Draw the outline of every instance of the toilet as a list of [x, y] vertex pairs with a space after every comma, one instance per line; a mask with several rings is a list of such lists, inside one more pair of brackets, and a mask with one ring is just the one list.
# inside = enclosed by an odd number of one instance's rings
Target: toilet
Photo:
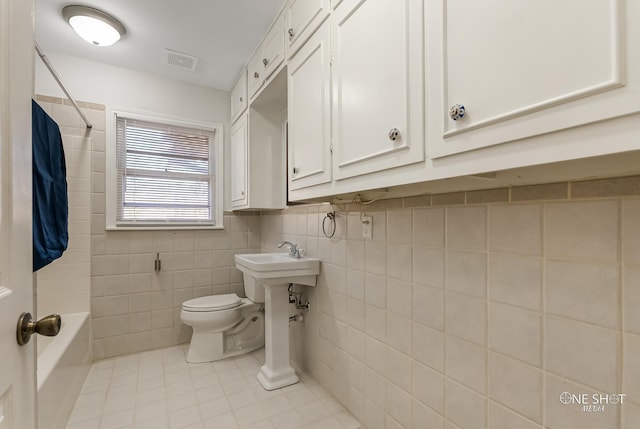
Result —
[[264, 347], [265, 338], [264, 309], [265, 292], [263, 286], [257, 285], [253, 279], [245, 280], [245, 293], [248, 298], [242, 298], [233, 293], [200, 297], [186, 301], [182, 304], [182, 308], [180, 316], [183, 323], [194, 328], [186, 360], [191, 363], [198, 363], [215, 361], [245, 353]]

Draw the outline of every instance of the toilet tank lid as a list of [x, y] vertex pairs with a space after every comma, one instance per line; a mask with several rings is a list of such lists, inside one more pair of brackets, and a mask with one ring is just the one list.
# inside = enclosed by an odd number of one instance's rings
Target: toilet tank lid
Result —
[[241, 304], [241, 299], [235, 294], [226, 294], [206, 296], [192, 299], [184, 302], [183, 304], [183, 308], [190, 311], [205, 311], [222, 310], [236, 307]]

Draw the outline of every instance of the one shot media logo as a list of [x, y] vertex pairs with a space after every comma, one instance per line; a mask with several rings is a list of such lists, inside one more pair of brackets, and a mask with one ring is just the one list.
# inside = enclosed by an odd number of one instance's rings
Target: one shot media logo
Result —
[[615, 405], [615, 406], [624, 404], [624, 401], [626, 394], [622, 393], [578, 393], [562, 392], [559, 397], [560, 401], [563, 405], [577, 405], [584, 412], [604, 412], [607, 406], [611, 405]]

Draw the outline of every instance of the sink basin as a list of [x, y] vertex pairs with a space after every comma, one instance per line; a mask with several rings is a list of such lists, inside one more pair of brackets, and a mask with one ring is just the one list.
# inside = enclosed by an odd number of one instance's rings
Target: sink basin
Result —
[[236, 268], [247, 274], [268, 284], [283, 283], [293, 283], [311, 286], [316, 286], [316, 278], [319, 273], [320, 260], [316, 258], [303, 257], [299, 258], [292, 257], [287, 253], [262, 253], [258, 254], [241, 254], [235, 255]]

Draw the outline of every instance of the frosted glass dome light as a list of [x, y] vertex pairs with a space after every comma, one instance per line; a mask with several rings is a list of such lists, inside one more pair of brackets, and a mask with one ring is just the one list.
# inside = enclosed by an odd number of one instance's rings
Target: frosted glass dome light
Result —
[[120, 22], [111, 16], [97, 9], [85, 6], [75, 5], [71, 5], [63, 8], [62, 12], [65, 19], [80, 37], [90, 43], [97, 46], [110, 46], [117, 42], [127, 31]]

